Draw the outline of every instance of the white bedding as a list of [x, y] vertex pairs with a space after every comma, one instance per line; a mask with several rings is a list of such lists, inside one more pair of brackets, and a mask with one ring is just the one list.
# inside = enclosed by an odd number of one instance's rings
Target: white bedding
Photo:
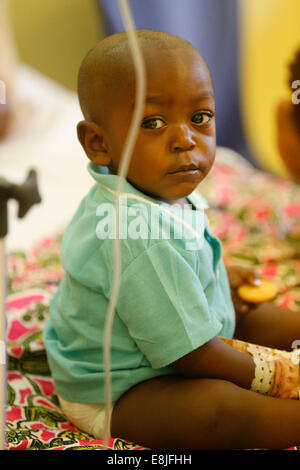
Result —
[[27, 249], [37, 242], [41, 237], [50, 235], [64, 227], [70, 219], [80, 201], [94, 182], [86, 170], [88, 160], [77, 139], [76, 130], [76, 124], [82, 117], [76, 94], [69, 91], [26, 65], [21, 65], [18, 73], [16, 87], [20, 103], [18, 116], [10, 134], [6, 139], [0, 142], [0, 176], [7, 178], [10, 182], [19, 183], [24, 181], [30, 168], [37, 169], [39, 190], [42, 198], [42, 203], [33, 206], [24, 219], [17, 219], [17, 202], [9, 200], [9, 232], [5, 240], [6, 250]]

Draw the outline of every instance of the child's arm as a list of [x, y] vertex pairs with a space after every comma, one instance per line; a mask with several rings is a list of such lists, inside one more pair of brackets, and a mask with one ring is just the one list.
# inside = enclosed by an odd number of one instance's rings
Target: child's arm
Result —
[[[237, 340], [218, 337], [213, 339], [195, 351], [174, 362], [173, 365], [182, 375], [188, 378], [212, 378], [225, 380], [258, 393], [274, 397], [286, 399], [299, 399], [299, 351], [288, 352], [249, 343]], [[239, 353], [243, 356], [248, 355], [252, 360], [255, 367], [250, 385], [246, 384], [249, 379], [248, 375], [250, 372], [249, 364], [245, 363], [242, 357], [232, 354], [232, 350]], [[231, 349], [227, 350], [218, 343], [219, 340], [224, 341]]]
[[[188, 378], [212, 378], [225, 380], [247, 389], [273, 397], [289, 399], [300, 399], [299, 378], [299, 351], [295, 350], [289, 352], [236, 340], [218, 337], [212, 339], [203, 346], [188, 354], [173, 363], [173, 366], [184, 376]], [[254, 366], [254, 371], [252, 371], [252, 379], [249, 385], [249, 375], [251, 375], [251, 364], [244, 361], [245, 354], [250, 357]], [[229, 349], [223, 348], [219, 341], [224, 341], [229, 347]], [[242, 356], [234, 354], [239, 352]]]
[[226, 380], [246, 389], [250, 389], [255, 373], [255, 365], [252, 357], [236, 350], [219, 338], [215, 337], [202, 346], [173, 362], [172, 366], [184, 376], [191, 378], [213, 378]]

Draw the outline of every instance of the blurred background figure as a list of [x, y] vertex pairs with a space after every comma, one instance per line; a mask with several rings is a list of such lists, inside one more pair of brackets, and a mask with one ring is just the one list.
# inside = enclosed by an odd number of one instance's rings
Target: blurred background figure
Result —
[[[165, 31], [183, 37], [192, 43], [204, 58], [207, 63], [211, 73], [215, 90], [216, 108], [217, 145], [228, 147], [238, 152], [255, 164], [254, 158], [248, 144], [243, 130], [239, 92], [239, 33], [238, 0], [150, 0], [131, 0], [130, 4], [137, 28], [155, 29]], [[117, 1], [105, 0], [99, 0], [106, 19], [108, 35], [125, 29], [123, 24]]]
[[275, 116], [277, 112], [278, 102], [285, 99], [291, 100], [291, 90], [287, 85], [289, 78], [289, 66], [297, 50], [300, 46], [300, 0], [239, 0], [240, 32], [240, 92], [243, 123], [246, 135], [258, 165], [263, 169], [282, 176], [289, 177], [287, 170], [278, 147], [277, 128]]
[[279, 151], [292, 179], [300, 185], [300, 46], [292, 61], [289, 68], [289, 76], [286, 84], [290, 94], [289, 99], [281, 100], [278, 105], [276, 117], [277, 127], [277, 139]]

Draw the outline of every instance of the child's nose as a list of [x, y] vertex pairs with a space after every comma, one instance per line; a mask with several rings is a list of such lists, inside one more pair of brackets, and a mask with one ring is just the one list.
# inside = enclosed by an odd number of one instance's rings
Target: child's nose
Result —
[[189, 127], [185, 125], [182, 125], [175, 128], [170, 140], [171, 151], [175, 152], [179, 152], [183, 151], [192, 150], [195, 146], [196, 145], [193, 134], [189, 128]]

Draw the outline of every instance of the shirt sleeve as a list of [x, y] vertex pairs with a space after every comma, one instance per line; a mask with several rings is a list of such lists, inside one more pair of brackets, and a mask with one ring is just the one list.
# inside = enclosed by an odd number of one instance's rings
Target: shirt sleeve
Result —
[[118, 314], [127, 327], [131, 335], [140, 349], [145, 355], [153, 368], [160, 368], [169, 364], [206, 343], [220, 332], [222, 325], [210, 309], [201, 282], [192, 268], [185, 258], [166, 241], [161, 241], [149, 248], [132, 261], [123, 274], [120, 286], [119, 300], [117, 306]]

